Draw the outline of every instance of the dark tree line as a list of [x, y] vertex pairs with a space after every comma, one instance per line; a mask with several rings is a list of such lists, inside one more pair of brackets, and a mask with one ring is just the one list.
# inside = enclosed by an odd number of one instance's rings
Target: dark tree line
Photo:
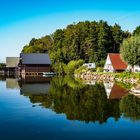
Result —
[[43, 37], [39, 39], [32, 39], [29, 44], [30, 45], [26, 45], [23, 49], [22, 52], [28, 53], [32, 53], [39, 52], [49, 53], [53, 64], [58, 63], [62, 63], [67, 64], [69, 61], [74, 60], [82, 59], [86, 62], [96, 62], [97, 65], [103, 65], [104, 62], [108, 53], [118, 53], [120, 49], [120, 44], [122, 43], [123, 39], [128, 37], [132, 35], [127, 31], [123, 31], [120, 26], [117, 23], [113, 26], [107, 25], [109, 24], [105, 21], [98, 21], [100, 22], [93, 21], [91, 22], [87, 21], [69, 25], [64, 29], [59, 29], [55, 31], [52, 35]]
[[2, 68], [6, 67], [6, 64], [4, 63], [0, 63], [0, 68]]
[[133, 35], [137, 35], [140, 36], [140, 26], [139, 26], [137, 27], [136, 28], [133, 32]]

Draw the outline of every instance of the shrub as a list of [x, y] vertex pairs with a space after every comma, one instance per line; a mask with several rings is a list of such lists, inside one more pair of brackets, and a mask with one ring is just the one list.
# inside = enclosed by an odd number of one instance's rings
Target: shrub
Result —
[[87, 71], [88, 70], [86, 66], [81, 66], [73, 72], [76, 74], [80, 74]]
[[66, 64], [65, 64], [61, 62], [59, 63], [55, 63], [53, 66], [54, 71], [59, 75], [63, 75], [65, 67], [66, 67]]
[[80, 60], [73, 60], [68, 63], [65, 68], [65, 73], [69, 75], [74, 73], [75, 70], [79, 68], [79, 67], [83, 65], [84, 61], [85, 60], [78, 59]]
[[122, 72], [124, 73], [119, 73], [115, 74], [115, 78], [140, 78], [140, 73], [136, 73], [126, 72]]
[[103, 72], [103, 67], [97, 67], [96, 72]]

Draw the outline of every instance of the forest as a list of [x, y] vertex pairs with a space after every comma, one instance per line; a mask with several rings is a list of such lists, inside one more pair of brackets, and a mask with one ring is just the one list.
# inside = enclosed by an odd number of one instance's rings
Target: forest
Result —
[[44, 37], [37, 39], [33, 38], [28, 45], [24, 46], [22, 52], [27, 53], [49, 53], [52, 62], [52, 66], [56, 68], [60, 66], [62, 67], [70, 62], [70, 61], [74, 60], [78, 60], [80, 59], [85, 61], [83, 62], [95, 62], [97, 67], [98, 66], [103, 66], [107, 55], [107, 53], [118, 53], [120, 50], [120, 46], [124, 39], [130, 37], [134, 34], [136, 34], [140, 33], [140, 27], [138, 27], [131, 33], [128, 31], [123, 31], [119, 25], [118, 24], [112, 25], [114, 26], [110, 25], [105, 21], [102, 20], [98, 21], [88, 21], [70, 24], [66, 28], [62, 29], [58, 29], [53, 33], [51, 35], [47, 35]]

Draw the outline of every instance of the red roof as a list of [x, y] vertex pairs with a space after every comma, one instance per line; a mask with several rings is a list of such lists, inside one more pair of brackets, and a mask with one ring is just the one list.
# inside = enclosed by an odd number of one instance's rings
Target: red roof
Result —
[[120, 54], [116, 53], [109, 53], [109, 56], [112, 63], [113, 68], [116, 70], [125, 70], [127, 68], [127, 64], [122, 60]]

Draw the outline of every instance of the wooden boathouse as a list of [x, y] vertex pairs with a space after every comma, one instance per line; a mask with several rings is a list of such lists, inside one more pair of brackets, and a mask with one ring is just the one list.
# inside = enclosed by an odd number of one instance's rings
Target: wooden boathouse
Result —
[[50, 72], [51, 70], [51, 61], [49, 55], [46, 53], [28, 53], [30, 54], [21, 53], [20, 55], [19, 70], [20, 75], [25, 76], [36, 76], [41, 75], [45, 72]]

